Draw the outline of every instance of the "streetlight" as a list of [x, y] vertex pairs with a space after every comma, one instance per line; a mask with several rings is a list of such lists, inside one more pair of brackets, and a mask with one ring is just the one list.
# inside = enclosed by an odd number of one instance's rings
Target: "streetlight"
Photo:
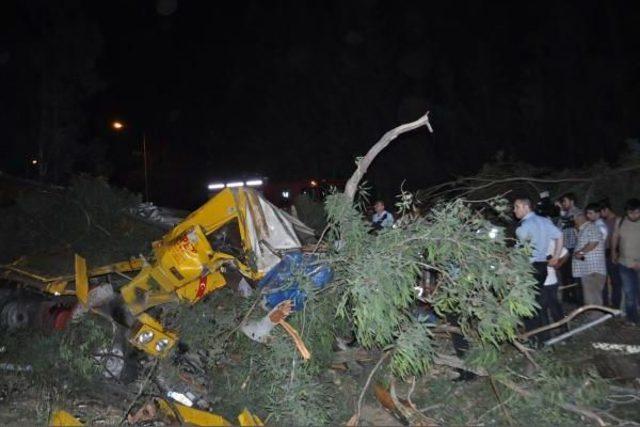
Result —
[[[147, 160], [146, 137], [146, 132], [143, 131], [142, 136], [143, 160], [144, 175], [145, 197], [144, 201], [149, 202], [148, 189], [148, 167]], [[125, 127], [124, 123], [115, 120], [112, 124], [113, 129], [117, 131], [122, 131]]]

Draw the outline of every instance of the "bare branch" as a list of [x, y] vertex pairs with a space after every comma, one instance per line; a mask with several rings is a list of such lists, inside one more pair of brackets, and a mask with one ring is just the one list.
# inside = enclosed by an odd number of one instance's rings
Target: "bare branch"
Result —
[[522, 334], [518, 335], [517, 339], [525, 340], [532, 336], [551, 329], [554, 329], [572, 320], [572, 319], [586, 311], [593, 310], [598, 310], [606, 312], [615, 316], [619, 315], [621, 313], [620, 310], [613, 309], [608, 307], [597, 305], [587, 305], [579, 308], [573, 311], [561, 320], [532, 330]]
[[395, 139], [402, 134], [423, 126], [427, 127], [430, 133], [434, 133], [429, 120], [429, 112], [428, 112], [416, 121], [401, 125], [385, 133], [376, 144], [372, 146], [364, 157], [358, 160], [356, 170], [346, 184], [344, 193], [349, 200], [353, 201], [360, 181], [367, 171], [369, 166], [381, 151], [385, 148]]

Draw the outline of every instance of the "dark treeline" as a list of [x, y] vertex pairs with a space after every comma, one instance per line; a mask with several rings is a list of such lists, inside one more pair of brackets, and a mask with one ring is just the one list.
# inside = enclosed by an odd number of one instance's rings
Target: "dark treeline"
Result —
[[[424, 186], [455, 174], [471, 173], [501, 150], [506, 157], [538, 165], [575, 168], [594, 161], [616, 159], [627, 139], [639, 136], [637, 115], [640, 110], [640, 14], [634, 2], [579, 1], [555, 3], [395, 3], [369, 0], [349, 2], [292, 2], [288, 4], [252, 1], [238, 6], [215, 2], [175, 2], [175, 11], [169, 13], [158, 6], [166, 2], [62, 2], [63, 7], [46, 2], [14, 2], [2, 19], [13, 35], [0, 44], [0, 75], [7, 94], [0, 121], [11, 148], [0, 168], [60, 182], [73, 171], [109, 175], [114, 181], [140, 189], [139, 140], [144, 130], [150, 141], [152, 198], [174, 204], [191, 203], [208, 179], [257, 172], [279, 180], [309, 176], [343, 178], [351, 174], [354, 156], [361, 155], [386, 130], [431, 109], [436, 135], [417, 132], [391, 147], [371, 168], [369, 178], [382, 194], [393, 194], [405, 177], [410, 187]], [[122, 117], [133, 125], [125, 134], [116, 135], [108, 127], [109, 120]], [[26, 162], [41, 155], [40, 169], [34, 170]]]

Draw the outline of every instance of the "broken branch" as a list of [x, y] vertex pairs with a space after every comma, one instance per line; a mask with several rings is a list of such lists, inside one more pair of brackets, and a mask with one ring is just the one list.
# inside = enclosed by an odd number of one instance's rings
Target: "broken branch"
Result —
[[517, 338], [521, 340], [525, 340], [535, 335], [548, 330], [554, 329], [567, 323], [580, 314], [586, 311], [593, 310], [598, 310], [606, 312], [615, 316], [619, 315], [622, 311], [599, 305], [585, 305], [573, 311], [563, 319], [544, 326], [540, 327], [519, 335]]
[[378, 361], [370, 373], [361, 392], [358, 400], [356, 413], [349, 421], [348, 425], [357, 425], [360, 417], [362, 404], [366, 390], [368, 389], [372, 379], [375, 373], [379, 368], [387, 357], [392, 353], [390, 351], [383, 354]]
[[430, 133], [434, 133], [429, 120], [429, 111], [416, 121], [404, 124], [390, 130], [383, 135], [378, 142], [371, 147], [365, 156], [357, 161], [357, 168], [346, 184], [344, 193], [352, 202], [355, 195], [360, 181], [367, 171], [369, 166], [381, 151], [385, 148], [395, 139], [402, 134], [423, 126], [427, 127]]

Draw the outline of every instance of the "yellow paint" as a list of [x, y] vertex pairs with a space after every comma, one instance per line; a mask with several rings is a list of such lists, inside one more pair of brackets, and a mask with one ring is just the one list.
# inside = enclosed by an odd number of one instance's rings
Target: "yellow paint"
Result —
[[50, 427], [82, 426], [85, 425], [68, 412], [61, 410], [52, 413], [49, 423]]
[[260, 418], [253, 414], [246, 408], [238, 415], [237, 418], [240, 426], [244, 427], [251, 426], [264, 426], [264, 425]]
[[86, 307], [88, 303], [89, 284], [88, 281], [87, 268], [86, 259], [75, 253], [75, 282], [76, 296], [82, 303]]
[[55, 282], [47, 283], [44, 288], [45, 292], [56, 295], [75, 295], [75, 290], [67, 289], [68, 281], [57, 281]]
[[219, 271], [215, 271], [203, 277], [205, 279], [197, 279], [176, 290], [177, 295], [182, 299], [194, 303], [198, 301], [208, 294], [226, 285], [226, 281], [223, 275]]
[[[142, 258], [107, 265], [88, 270], [86, 260], [79, 255], [75, 255], [75, 276], [46, 277], [23, 270], [15, 263], [3, 268], [22, 274], [43, 284], [42, 289], [53, 294], [75, 294], [83, 304], [87, 305], [89, 292], [89, 278], [116, 272], [139, 271], [132, 280], [119, 290], [128, 310], [139, 319], [136, 329], [131, 332], [130, 341], [134, 346], [154, 356], [163, 356], [175, 345], [176, 335], [163, 330], [162, 326], [143, 312], [154, 306], [180, 300], [193, 304], [212, 292], [227, 285], [222, 270], [227, 263], [232, 264], [245, 276], [254, 280], [261, 279], [264, 273], [249, 265], [252, 249], [246, 228], [245, 212], [249, 212], [255, 222], [261, 218], [259, 199], [253, 190], [240, 188], [223, 190], [194, 212], [157, 242], [152, 245], [153, 253], [151, 264], [147, 264]], [[230, 223], [238, 227], [242, 256], [222, 252], [213, 248], [208, 238]], [[141, 343], [137, 340], [143, 332], [152, 332], [154, 338], [147, 343]], [[159, 340], [165, 338], [171, 343], [162, 351], [158, 352], [155, 347]], [[67, 282], [75, 281], [75, 291], [67, 288]], [[266, 231], [266, 224], [256, 222], [257, 228]]]
[[139, 258], [133, 258], [128, 261], [123, 261], [99, 267], [92, 269], [88, 272], [89, 277], [93, 277], [103, 275], [110, 273], [119, 272], [123, 273], [140, 270], [143, 266], [143, 260]]
[[202, 426], [231, 426], [232, 424], [228, 422], [225, 418], [219, 415], [189, 407], [178, 403], [173, 404], [181, 419], [182, 423], [189, 425]]

